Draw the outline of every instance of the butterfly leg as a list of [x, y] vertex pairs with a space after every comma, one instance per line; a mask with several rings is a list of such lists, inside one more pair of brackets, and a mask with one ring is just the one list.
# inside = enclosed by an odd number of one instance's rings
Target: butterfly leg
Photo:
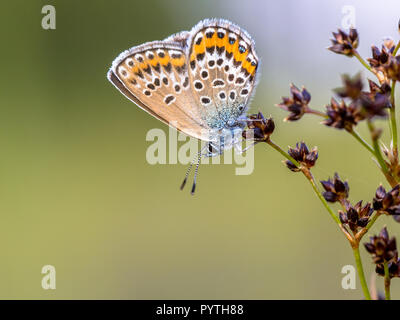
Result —
[[248, 146], [243, 149], [242, 146], [242, 141], [247, 141], [244, 139], [240, 141], [239, 141], [233, 145], [238, 154], [241, 154], [245, 152], [251, 148], [253, 147], [261, 141], [255, 141]]

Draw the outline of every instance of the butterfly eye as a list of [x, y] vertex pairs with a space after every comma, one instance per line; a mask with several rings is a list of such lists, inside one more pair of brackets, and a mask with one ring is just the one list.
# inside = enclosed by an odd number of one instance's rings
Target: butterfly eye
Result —
[[243, 111], [244, 110], [244, 106], [239, 106], [239, 111]]

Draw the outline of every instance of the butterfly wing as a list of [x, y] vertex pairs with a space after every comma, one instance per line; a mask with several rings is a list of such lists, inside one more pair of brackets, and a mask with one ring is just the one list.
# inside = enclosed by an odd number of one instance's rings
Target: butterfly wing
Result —
[[227, 128], [239, 118], [244, 113], [250, 99], [254, 92], [258, 62], [254, 42], [246, 31], [228, 21], [219, 19], [206, 19], [197, 24], [191, 31], [191, 37], [188, 41], [189, 73], [190, 84], [197, 104], [207, 108], [206, 123], [212, 128]]
[[114, 61], [108, 73], [108, 78], [117, 88], [124, 95], [143, 109], [158, 119], [181, 131], [190, 136], [204, 140], [208, 139], [207, 131], [191, 92], [189, 80], [187, 59], [184, 49], [185, 39], [189, 33], [182, 33], [162, 41], [156, 41], [132, 48], [120, 54]]

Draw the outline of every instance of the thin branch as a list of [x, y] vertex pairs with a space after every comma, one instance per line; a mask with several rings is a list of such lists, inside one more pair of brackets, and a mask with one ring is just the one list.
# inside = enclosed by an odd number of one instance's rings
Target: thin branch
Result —
[[373, 148], [354, 130], [350, 131], [352, 132], [349, 132], [357, 141], [371, 153], [375, 156], [375, 152]]
[[300, 168], [300, 164], [286, 152], [280, 148], [277, 144], [275, 144], [272, 140], [268, 139], [266, 142], [277, 151], [282, 155], [288, 160], [293, 163], [296, 167]]
[[360, 281], [364, 295], [366, 299], [367, 300], [371, 300], [371, 296], [369, 291], [368, 286], [366, 281], [362, 263], [359, 250], [359, 246], [358, 245], [355, 247], [353, 247], [354, 258], [355, 258], [357, 270], [359, 275]]
[[392, 80], [391, 95], [391, 99], [390, 97], [391, 103], [390, 113], [391, 129], [391, 133], [392, 137], [393, 147], [394, 148], [396, 157], [397, 157], [398, 153], [398, 139], [397, 124], [396, 119], [395, 100], [395, 91], [396, 81]]
[[391, 282], [388, 265], [388, 263], [385, 259], [384, 264], [384, 279], [385, 295], [385, 299], [387, 300], [391, 300], [390, 291], [390, 282]]
[[376, 75], [376, 74], [373, 70], [368, 64], [360, 55], [358, 52], [359, 51], [354, 50], [354, 55], [360, 62], [365, 68], [371, 72]]
[[355, 239], [359, 242], [362, 238], [370, 229], [376, 221], [377, 219], [381, 214], [381, 212], [377, 211], [372, 217], [366, 227], [362, 228], [355, 236]]
[[369, 119], [368, 122], [368, 127], [370, 131], [373, 144], [373, 148], [375, 153], [375, 156], [382, 170], [385, 175], [389, 175], [387, 166], [385, 161], [384, 160], [379, 146], [378, 139], [376, 136], [375, 129], [371, 121]]

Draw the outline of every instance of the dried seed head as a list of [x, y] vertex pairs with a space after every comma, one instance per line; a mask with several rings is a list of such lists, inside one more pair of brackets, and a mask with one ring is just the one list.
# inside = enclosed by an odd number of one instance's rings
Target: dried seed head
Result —
[[324, 197], [326, 201], [334, 203], [334, 202], [341, 201], [348, 198], [349, 194], [349, 186], [347, 182], [348, 181], [342, 181], [337, 173], [335, 173], [333, 179], [329, 178], [325, 181], [320, 181], [320, 182], [325, 190], [323, 194]]
[[[297, 143], [295, 148], [289, 148], [288, 153], [292, 158], [298, 162], [299, 162], [302, 167], [310, 168], [314, 166], [318, 158], [318, 152], [316, 147], [314, 147], [310, 152], [307, 146], [304, 142], [300, 142], [302, 143]], [[299, 168], [294, 164], [291, 161], [287, 160], [286, 165], [290, 170], [295, 172], [300, 171], [300, 168]]]
[[349, 75], [345, 74], [342, 76], [342, 80], [344, 85], [344, 87], [338, 88], [333, 91], [339, 96], [342, 98], [351, 98], [352, 100], [356, 100], [360, 95], [363, 88], [363, 84], [360, 73], [359, 73], [354, 76], [355, 77], [350, 77]]
[[[388, 262], [388, 266], [389, 274], [390, 278], [396, 277], [400, 277], [400, 259], [397, 257], [396, 257], [391, 260], [393, 261]], [[384, 265], [382, 264], [377, 264], [375, 270], [378, 275], [383, 276], [384, 276], [385, 272], [384, 271]]]
[[383, 264], [384, 262], [388, 263], [390, 277], [400, 277], [400, 261], [398, 257], [398, 253], [397, 249], [396, 240], [394, 237], [390, 238], [386, 227], [384, 227], [378, 236], [370, 237], [370, 242], [364, 244], [365, 247], [368, 253], [372, 254], [373, 263], [377, 264], [376, 265], [376, 272], [380, 275], [384, 276], [384, 268]]
[[250, 115], [247, 121], [247, 126], [249, 130], [243, 131], [242, 135], [245, 139], [252, 138], [256, 141], [267, 141], [273, 132], [275, 128], [274, 122], [272, 118], [265, 118], [261, 112], [257, 114]]
[[333, 39], [331, 39], [332, 45], [332, 46], [328, 48], [330, 50], [338, 54], [342, 54], [350, 57], [354, 55], [355, 50], [358, 46], [359, 40], [357, 29], [351, 28], [348, 33], [347, 33], [340, 29], [339, 28], [337, 33], [333, 32]]
[[359, 121], [363, 120], [364, 118], [361, 113], [361, 110], [359, 106], [356, 102], [353, 102], [348, 106], [343, 99], [339, 104], [333, 97], [330, 104], [326, 106], [327, 111], [326, 112], [328, 118], [322, 122], [323, 124], [339, 129], [344, 129], [350, 132], [354, 129], [352, 128], [357, 125]]
[[396, 81], [400, 81], [400, 55], [399, 55], [395, 57], [392, 55], [390, 55], [388, 59], [388, 62], [384, 65], [383, 66], [384, 73], [386, 74], [389, 79]]
[[308, 110], [308, 105], [311, 99], [311, 95], [304, 87], [300, 91], [294, 84], [290, 84], [290, 91], [291, 97], [282, 97], [282, 102], [279, 104], [277, 106], [289, 112], [289, 116], [285, 117], [285, 121], [295, 121], [300, 119]]
[[368, 58], [367, 60], [372, 68], [376, 69], [378, 71], [383, 71], [382, 66], [386, 64], [388, 61], [390, 53], [391, 54], [390, 50], [383, 45], [381, 48], [381, 50], [377, 47], [373, 45], [371, 48], [372, 54], [372, 58]]
[[375, 196], [373, 200], [373, 206], [374, 210], [378, 211], [385, 214], [390, 215], [397, 216], [395, 220], [397, 221], [399, 217], [400, 213], [400, 185], [395, 186], [392, 190], [386, 192], [385, 188], [381, 185], [377, 188]]
[[[389, 173], [394, 177], [400, 177], [400, 165], [398, 161], [398, 151], [396, 147], [395, 149], [392, 143], [389, 148], [388, 147], [384, 145], [382, 146], [382, 150], [385, 156], [385, 162], [389, 170]], [[400, 216], [396, 217], [400, 219]]]
[[400, 81], [400, 55], [394, 56], [395, 45], [394, 41], [390, 39], [385, 39], [380, 51], [380, 49], [375, 46], [372, 46], [372, 58], [367, 59], [370, 65], [376, 72], [380, 72], [384, 75], [384, 79], [388, 80], [389, 79], [396, 81]]
[[374, 210], [371, 208], [371, 204], [369, 203], [362, 207], [362, 201], [359, 201], [355, 206], [351, 206], [347, 201], [346, 204], [346, 212], [339, 211], [339, 216], [341, 223], [347, 225], [355, 234], [360, 228], [364, 228], [367, 225]]

